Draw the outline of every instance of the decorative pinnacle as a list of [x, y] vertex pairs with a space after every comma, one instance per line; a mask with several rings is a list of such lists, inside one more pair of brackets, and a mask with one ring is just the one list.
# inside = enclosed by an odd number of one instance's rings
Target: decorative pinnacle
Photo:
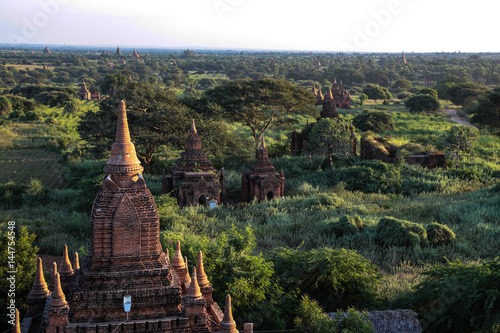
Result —
[[261, 138], [261, 142], [260, 149], [262, 149], [266, 148], [265, 140], [264, 137], [264, 133]]
[[60, 277], [59, 273], [56, 273], [54, 290], [52, 294], [52, 299], [49, 306], [50, 308], [57, 307], [61, 307], [68, 306], [66, 299], [61, 287], [60, 281]]
[[191, 298], [198, 298], [202, 297], [202, 294], [200, 290], [200, 286], [198, 285], [197, 278], [196, 269], [197, 268], [193, 267], [192, 272], [192, 279], [185, 296]]
[[180, 241], [178, 240], [176, 244], [176, 251], [173, 260], [172, 266], [177, 269], [181, 269], [185, 268], [185, 263], [181, 252]]
[[204, 287], [210, 285], [210, 283], [204, 270], [203, 263], [202, 251], [201, 250], [198, 252], [197, 265], [197, 269], [198, 273], [197, 278], [199, 286]]
[[79, 261], [79, 257], [78, 252], [75, 252], [74, 259], [74, 270], [79, 270], [80, 268]]
[[185, 277], [186, 282], [191, 282], [191, 278], [189, 274], [188, 265], [188, 261], [186, 255], [184, 258], [184, 262], [186, 269], [186, 279]]
[[193, 117], [192, 122], [191, 131], [195, 133], [197, 133], [197, 130], [195, 126], [195, 120]]
[[68, 254], [68, 250], [67, 245], [64, 245], [64, 249], [63, 258], [61, 262], [60, 272], [64, 275], [73, 275], [74, 273], [71, 262], [70, 262]]
[[57, 272], [57, 266], [56, 262], [53, 262], [53, 266], [51, 278], [51, 281], [49, 285], [49, 290], [53, 291], [54, 289], [55, 283], [55, 279], [56, 279], [55, 275]]
[[28, 296], [28, 298], [42, 298], [47, 297], [50, 293], [49, 289], [48, 289], [43, 273], [42, 259], [38, 256], [37, 265], [36, 277], [31, 290]]
[[126, 113], [126, 108], [125, 101], [121, 100], [118, 107], [118, 120], [117, 127], [115, 143], [130, 143], [131, 141], [128, 124]]
[[20, 322], [20, 317], [18, 309], [16, 307], [15, 312], [15, 318], [16, 318], [15, 322], [15, 326], [13, 330], [16, 333], [21, 333]]
[[219, 333], [237, 333], [236, 324], [234, 320], [232, 315], [231, 302], [231, 298], [229, 294], [226, 295], [224, 314], [223, 319], [220, 323], [220, 328]]

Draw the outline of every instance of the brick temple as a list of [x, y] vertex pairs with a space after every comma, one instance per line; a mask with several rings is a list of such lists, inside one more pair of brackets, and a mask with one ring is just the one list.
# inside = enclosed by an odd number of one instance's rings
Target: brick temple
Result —
[[208, 206], [209, 202], [216, 202], [219, 206], [221, 203], [221, 194], [224, 195], [225, 191], [225, 178], [223, 169], [219, 172], [215, 169], [202, 148], [202, 144], [196, 129], [194, 119], [187, 139], [186, 148], [177, 162], [175, 166], [170, 168], [168, 177], [164, 172], [162, 179], [162, 193], [171, 193], [176, 197], [180, 207], [191, 206]]
[[[200, 250], [196, 267], [189, 276], [187, 259], [183, 259], [178, 241], [172, 264], [162, 248], [159, 239], [159, 216], [155, 202], [142, 175], [143, 168], [138, 159], [129, 132], [124, 101], [119, 104], [116, 139], [104, 170], [105, 174], [102, 185], [95, 199], [91, 214], [91, 247], [89, 253], [82, 261], [81, 266], [76, 253], [72, 264], [65, 245], [63, 256], [59, 269], [54, 262], [51, 282], [48, 288], [43, 276], [42, 263], [39, 258], [35, 282], [27, 301], [29, 308], [21, 326], [23, 332], [71, 333], [126, 332], [174, 332], [183, 333], [238, 332], [231, 313], [229, 297], [224, 315], [212, 297], [213, 289], [203, 267], [203, 258]], [[131, 311], [127, 314], [124, 309], [125, 295], [131, 296]], [[249, 333], [252, 325], [245, 325]], [[195, 145], [201, 150], [201, 146], [194, 140]]]
[[264, 136], [262, 136], [262, 141], [258, 151], [258, 156], [256, 161], [253, 166], [250, 167], [250, 171], [243, 172], [242, 177], [242, 201], [251, 201], [254, 197], [262, 201], [267, 199], [271, 200], [276, 197], [280, 198], [280, 197], [284, 196], [284, 181], [285, 179], [283, 170], [279, 173], [269, 160], [267, 148], [265, 144]]
[[95, 88], [92, 82], [91, 87], [89, 90], [84, 80], [82, 80], [82, 84], [80, 89], [78, 93], [78, 98], [81, 100], [99, 100], [101, 99], [100, 94]]
[[345, 109], [351, 109], [351, 96], [349, 92], [344, 89], [342, 79], [338, 85], [335, 77], [333, 84], [329, 89], [327, 96], [323, 97], [321, 89], [319, 89], [318, 92], [314, 86], [312, 91], [315, 95], [317, 99], [316, 105], [322, 105], [327, 98], [331, 100], [334, 104], [336, 108]]

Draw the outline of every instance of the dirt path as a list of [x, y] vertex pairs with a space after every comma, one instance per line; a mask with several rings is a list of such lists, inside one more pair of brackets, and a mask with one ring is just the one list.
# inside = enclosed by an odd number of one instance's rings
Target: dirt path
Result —
[[457, 114], [456, 109], [450, 109], [445, 111], [450, 117], [450, 118], [452, 121], [462, 125], [469, 126], [474, 126], [465, 118], [461, 117]]

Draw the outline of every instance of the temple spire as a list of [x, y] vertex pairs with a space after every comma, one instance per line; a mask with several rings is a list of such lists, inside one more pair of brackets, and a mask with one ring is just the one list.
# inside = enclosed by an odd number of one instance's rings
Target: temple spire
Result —
[[219, 333], [238, 333], [238, 331], [236, 328], [236, 324], [234, 320], [232, 315], [231, 302], [231, 298], [229, 294], [226, 294], [226, 299], [224, 313], [223, 319], [220, 323], [220, 326]]
[[140, 166], [140, 162], [137, 156], [135, 147], [131, 140], [127, 118], [125, 102], [122, 100], [118, 107], [118, 116], [116, 134], [115, 142], [112, 146], [110, 156], [107, 162], [107, 166], [104, 168], [105, 172], [122, 173], [140, 173], [144, 169]]
[[13, 332], [17, 333], [21, 333], [20, 320], [20, 315], [18, 310], [16, 307], [15, 312], [15, 327], [13, 328]]
[[74, 263], [73, 267], [75, 271], [80, 269], [79, 261], [79, 257], [78, 252], [75, 252], [74, 259]]
[[203, 297], [201, 292], [200, 287], [197, 281], [197, 276], [196, 269], [197, 268], [193, 267], [192, 272], [192, 280], [187, 290], [185, 297], [194, 298], [199, 298]]
[[55, 281], [56, 277], [55, 276], [57, 272], [57, 265], [55, 261], [53, 263], [53, 267], [51, 276], [51, 280], [49, 286], [49, 290], [52, 291], [54, 290], [55, 285]]
[[198, 285], [202, 287], [208, 286], [210, 283], [204, 270], [202, 254], [202, 253], [201, 249], [198, 253], [197, 264], [197, 270], [198, 274], [197, 275]]
[[36, 277], [31, 290], [28, 296], [28, 299], [38, 298], [42, 298], [47, 297], [50, 293], [50, 292], [48, 288], [43, 274], [43, 270], [42, 261], [40, 257], [38, 257], [37, 266]]
[[190, 283], [192, 280], [189, 274], [188, 263], [187, 257], [185, 255], [184, 259], [184, 263], [186, 268], [187, 274], [186, 272], [186, 277], [185, 279], [186, 283]]
[[55, 273], [55, 279], [54, 290], [52, 294], [52, 298], [49, 307], [51, 308], [68, 306], [68, 304], [66, 300], [66, 298], [62, 290], [60, 281], [60, 277], [59, 273]]
[[181, 269], [185, 268], [185, 263], [181, 252], [180, 241], [178, 240], [176, 244], [176, 249], [172, 264], [173, 267], [177, 269]]
[[68, 250], [67, 245], [64, 245], [64, 249], [63, 258], [61, 262], [60, 270], [59, 270], [61, 274], [66, 275], [73, 275], [74, 273], [71, 262], [70, 261], [68, 255]]
[[197, 130], [195, 126], [195, 120], [193, 117], [192, 121], [191, 132], [197, 133]]

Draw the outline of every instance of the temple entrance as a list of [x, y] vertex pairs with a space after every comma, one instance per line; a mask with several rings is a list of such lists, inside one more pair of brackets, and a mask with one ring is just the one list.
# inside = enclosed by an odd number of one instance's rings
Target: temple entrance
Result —
[[203, 195], [200, 195], [198, 202], [199, 205], [206, 206], [207, 204], [207, 197], [206, 199], [205, 195], [201, 194]]
[[272, 200], [274, 196], [273, 192], [271, 191], [270, 190], [267, 194], [267, 200]]

